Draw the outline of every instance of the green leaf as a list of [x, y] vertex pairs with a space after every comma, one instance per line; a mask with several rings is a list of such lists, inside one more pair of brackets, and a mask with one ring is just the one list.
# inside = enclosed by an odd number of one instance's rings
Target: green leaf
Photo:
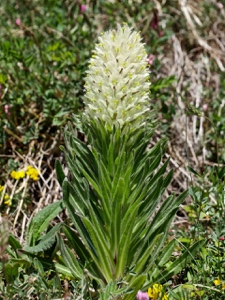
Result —
[[[157, 227], [153, 228], [152, 227], [151, 225], [146, 228], [148, 230], [146, 234], [141, 240], [137, 248], [136, 253], [132, 262], [132, 265], [136, 265], [135, 272], [139, 273], [147, 271], [146, 272], [154, 266], [158, 254], [165, 242], [171, 221], [172, 221], [175, 213], [176, 213], [176, 209], [175, 209], [161, 222], [159, 223]], [[149, 247], [151, 249], [153, 243], [154, 249], [151, 250], [153, 251], [148, 251]], [[149, 261], [148, 259], [149, 256]]]
[[[148, 176], [153, 173], [153, 172], [158, 166], [161, 160], [162, 153], [161, 144], [162, 143], [157, 143], [152, 149], [147, 151], [146, 153], [142, 154], [141, 158], [137, 160], [135, 160], [134, 170], [135, 170], [134, 175], [136, 178], [135, 180], [139, 183], [142, 176], [143, 171], [145, 171], [146, 172], [145, 177], [146, 177], [148, 173]], [[146, 163], [148, 166], [148, 168], [146, 168]]]
[[8, 78], [7, 75], [0, 73], [0, 84], [5, 84]]
[[114, 191], [112, 207], [111, 225], [110, 223], [111, 231], [110, 240], [111, 246], [111, 250], [115, 261], [116, 260], [117, 261], [118, 250], [118, 246], [120, 241], [120, 235], [122, 207], [123, 196], [125, 187], [125, 183], [123, 178], [120, 178], [117, 184], [117, 187]]
[[131, 246], [132, 237], [132, 233], [134, 225], [134, 221], [137, 215], [140, 204], [139, 202], [136, 202], [128, 209], [122, 221], [121, 228], [121, 232], [119, 248], [118, 253], [118, 261], [116, 267], [116, 277], [119, 278], [123, 276], [124, 274], [127, 262], [127, 258], [129, 254], [129, 250]]
[[55, 164], [57, 179], [61, 187], [62, 187], [63, 182], [66, 176], [65, 175], [60, 162], [59, 160], [56, 160], [56, 164]]
[[68, 246], [69, 244], [71, 249], [72, 248], [79, 258], [79, 262], [82, 268], [84, 268], [89, 271], [88, 272], [89, 276], [97, 281], [99, 281], [101, 277], [102, 279], [101, 266], [98, 265], [100, 264], [93, 263], [92, 257], [91, 257], [89, 249], [86, 249], [85, 245], [84, 244], [80, 238], [80, 236], [68, 227], [67, 226], [63, 226], [63, 232], [68, 240]]
[[33, 260], [34, 268], [37, 270], [41, 277], [44, 277], [45, 274], [44, 269], [42, 264], [38, 258], [34, 258]]
[[135, 262], [131, 263], [134, 264], [136, 261], [136, 267], [134, 268], [134, 272], [138, 274], [139, 274], [143, 271], [147, 271], [145, 265], [148, 264], [148, 269], [155, 261], [155, 257], [159, 251], [161, 247], [161, 243], [165, 242], [163, 236], [164, 238], [165, 233], [164, 232], [157, 235], [155, 235], [148, 239], [148, 247], [144, 247], [144, 248], [142, 251], [141, 247], [140, 248], [141, 251], [138, 251], [135, 255]]
[[84, 266], [87, 261], [90, 261], [91, 257], [83, 242], [80, 238], [79, 234], [74, 231], [69, 227], [64, 225], [62, 229], [63, 232], [68, 240], [68, 244], [69, 244], [71, 248], [73, 248], [75, 252], [78, 256], [80, 260], [82, 265]]
[[169, 76], [165, 78], [160, 78], [155, 81], [154, 84], [153, 83], [150, 87], [151, 92], [152, 90], [152, 93], [157, 93], [155, 92], [160, 91], [165, 88], [172, 85], [172, 83], [176, 81], [176, 80], [175, 76], [171, 75], [173, 76]]
[[206, 241], [204, 240], [200, 240], [194, 244], [189, 248], [177, 259], [165, 270], [161, 272], [155, 280], [159, 283], [160, 283], [164, 282], [168, 280], [173, 276], [180, 272], [187, 264], [189, 261], [193, 259], [197, 251], [202, 248]]
[[26, 235], [26, 245], [31, 247], [35, 245], [37, 240], [39, 239], [41, 235], [47, 228], [51, 220], [55, 218], [63, 209], [62, 201], [58, 201], [51, 204], [44, 208], [35, 216], [34, 216], [29, 225]]
[[[93, 259], [97, 265], [101, 268], [103, 274], [108, 282], [111, 281], [112, 277], [111, 266], [112, 268], [113, 263], [107, 239], [105, 233], [103, 234], [104, 230], [100, 227], [94, 215], [92, 213], [93, 225], [88, 218], [83, 218], [83, 221], [88, 231], [93, 242], [94, 246], [96, 250], [96, 254], [92, 252], [91, 254]], [[96, 256], [97, 253], [97, 258]]]
[[187, 110], [190, 114], [197, 115], [195, 116], [201, 117], [203, 116], [203, 112], [201, 111], [197, 108], [191, 104], [187, 101], [182, 101], [185, 103]]
[[26, 268], [26, 269], [30, 267], [32, 264], [32, 259], [27, 257], [27, 256], [24, 258], [17, 258], [19, 259], [12, 258], [10, 259], [10, 263], [13, 263], [11, 264], [16, 265], [20, 267], [21, 268]]
[[[63, 192], [64, 198], [63, 200], [67, 202], [69, 200], [73, 208], [74, 212], [77, 211], [81, 214], [83, 215], [85, 212], [85, 205], [87, 208], [87, 206], [86, 202], [90, 199], [84, 197], [86, 192], [87, 195], [87, 190], [89, 187], [86, 188], [86, 191], [84, 192], [83, 188], [84, 182], [80, 182], [80, 186], [79, 191], [76, 187], [78, 186], [73, 187], [67, 179], [65, 179], [63, 183]], [[64, 199], [67, 198], [68, 198], [68, 200]]]
[[61, 264], [57, 263], [55, 263], [55, 267], [56, 269], [59, 273], [64, 275], [70, 278], [70, 279], [74, 279], [74, 277], [72, 273], [69, 268]]
[[35, 246], [25, 246], [24, 249], [27, 252], [31, 253], [35, 253], [42, 252], [50, 248], [55, 243], [56, 239], [56, 234], [57, 234], [59, 230], [62, 225], [63, 224], [57, 224], [44, 236], [43, 237]]
[[14, 263], [8, 262], [4, 265], [4, 273], [6, 274], [4, 274], [6, 278], [8, 284], [13, 283], [14, 279], [15, 280], [19, 273], [18, 271], [20, 266], [18, 263]]
[[61, 237], [59, 237], [59, 244], [63, 259], [64, 259], [66, 265], [70, 270], [70, 271], [72, 274], [74, 279], [81, 279], [83, 274], [83, 272], [78, 262], [76, 256], [75, 258], [75, 253], [71, 253], [73, 252], [67, 247], [69, 246], [65, 245]]
[[81, 219], [81, 214], [80, 210], [79, 213], [76, 213], [74, 206], [75, 205], [74, 201], [75, 201], [74, 197], [70, 197], [70, 191], [71, 193], [70, 185], [67, 179], [65, 179], [63, 183], [63, 202], [65, 206], [68, 211], [69, 215], [81, 237], [85, 245], [88, 249], [91, 252], [89, 253], [95, 252], [95, 248], [87, 230], [83, 223], [83, 221]]
[[155, 211], [156, 208], [161, 198], [162, 191], [163, 179], [161, 176], [154, 184], [152, 187], [151, 182], [150, 183], [146, 182], [146, 189], [142, 189], [144, 190], [145, 198], [140, 208], [140, 212], [139, 215], [141, 217], [140, 222], [146, 224], [146, 223]]
[[110, 209], [111, 207], [110, 199], [111, 189], [111, 182], [110, 178], [107, 178], [107, 171], [104, 164], [101, 162], [100, 161], [98, 165], [99, 181], [99, 192], [97, 189], [96, 192], [98, 193], [101, 203], [103, 210], [103, 219], [104, 219], [106, 224], [110, 224], [109, 223], [111, 219]]
[[174, 250], [176, 242], [175, 238], [174, 240], [170, 241], [163, 249], [161, 253], [158, 257], [157, 259], [158, 263], [157, 265], [161, 267], [163, 267], [170, 259]]
[[155, 230], [165, 222], [166, 219], [172, 215], [174, 215], [179, 206], [183, 201], [185, 198], [187, 194], [187, 191], [185, 191], [176, 198], [175, 200], [171, 201], [171, 197], [168, 197], [161, 206], [153, 220], [151, 224], [151, 230]]
[[17, 255], [17, 250], [22, 249], [22, 245], [20, 243], [14, 236], [10, 234], [8, 240], [9, 245], [11, 246], [16, 253]]

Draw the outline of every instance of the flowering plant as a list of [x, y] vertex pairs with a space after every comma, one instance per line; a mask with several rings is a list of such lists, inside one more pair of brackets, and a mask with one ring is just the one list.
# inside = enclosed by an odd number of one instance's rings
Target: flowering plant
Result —
[[[40, 174], [39, 170], [38, 170], [30, 165], [28, 165], [26, 169], [22, 169], [17, 171], [15, 170], [11, 171], [10, 175], [13, 180], [14, 178], [17, 182], [18, 181], [25, 178], [26, 177], [32, 179], [33, 181], [37, 181], [39, 178], [39, 174]], [[7, 185], [3, 186], [0, 185], [0, 206], [3, 200], [4, 205], [8, 206], [9, 208], [12, 204], [13, 196], [15, 193], [15, 188], [12, 194], [10, 195], [6, 192], [7, 190]], [[26, 185], [25, 186], [26, 188]]]
[[17, 171], [13, 170], [10, 175], [11, 175], [12, 178], [18, 180], [24, 178], [26, 174], [29, 178], [30, 178], [34, 180], [35, 181], [36, 181], [40, 178], [38, 177], [39, 175], [39, 171], [35, 168], [29, 165], [28, 167], [27, 165], [27, 170], [25, 171], [26, 170], [21, 170]]
[[[58, 179], [63, 188], [63, 201], [75, 228], [66, 225], [62, 228], [67, 241], [59, 237], [59, 243], [64, 263], [57, 264], [58, 269], [76, 280], [86, 278], [88, 285], [92, 289], [92, 298], [108, 299], [109, 295], [114, 295], [114, 299], [134, 299], [139, 289], [146, 289], [155, 282], [162, 283], [181, 270], [188, 260], [202, 244], [202, 241], [195, 244], [169, 266], [165, 267], [171, 256], [176, 244], [174, 239], [165, 246], [168, 230], [179, 206], [186, 196], [186, 191], [177, 198], [172, 194], [163, 201], [162, 196], [172, 177], [172, 171], [166, 173], [168, 162], [160, 163], [165, 150], [166, 140], [161, 140], [153, 147], [149, 147], [149, 141], [154, 132], [155, 122], [149, 107], [149, 79], [147, 65], [147, 56], [139, 34], [125, 25], [105, 33], [101, 36], [91, 59], [86, 81], [85, 111], [79, 127], [87, 137], [87, 143], [81, 143], [71, 125], [65, 130], [65, 142], [66, 146], [65, 155], [71, 177], [70, 182], [66, 177], [59, 162], [56, 166]], [[88, 287], [81, 296], [85, 298], [90, 291]]]

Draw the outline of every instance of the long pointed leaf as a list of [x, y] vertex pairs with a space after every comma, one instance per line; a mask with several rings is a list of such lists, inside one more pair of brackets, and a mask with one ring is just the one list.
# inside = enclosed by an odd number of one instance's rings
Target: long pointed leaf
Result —
[[138, 212], [139, 206], [140, 208], [140, 203], [136, 202], [138, 203], [134, 203], [126, 213], [124, 218], [123, 219], [121, 227], [121, 234], [119, 247], [118, 256], [118, 261], [116, 267], [116, 277], [119, 278], [123, 276], [124, 275], [125, 267], [127, 262], [127, 258], [129, 253], [130, 245], [131, 247], [132, 235], [133, 227], [134, 223], [134, 219], [135, 219]]
[[83, 218], [83, 222], [85, 223], [86, 228], [87, 228], [92, 240], [96, 250], [97, 256], [96, 258], [90, 251], [90, 253], [96, 264], [98, 264], [102, 271], [108, 283], [112, 280], [112, 276], [111, 263], [110, 264], [111, 259], [110, 257], [109, 250], [105, 241], [104, 238], [99, 236], [99, 228], [96, 228], [87, 218]]
[[65, 245], [61, 237], [59, 235], [59, 243], [61, 252], [66, 265], [70, 270], [74, 277], [74, 279], [81, 279], [83, 274], [83, 272], [76, 258], [74, 253]]

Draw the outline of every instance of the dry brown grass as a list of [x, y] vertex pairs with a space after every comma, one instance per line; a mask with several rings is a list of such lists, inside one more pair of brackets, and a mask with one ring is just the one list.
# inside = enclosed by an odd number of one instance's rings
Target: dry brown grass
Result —
[[[177, 112], [172, 124], [172, 127], [174, 139], [169, 144], [168, 152], [174, 162], [174, 167], [179, 170], [188, 179], [188, 174], [184, 170], [189, 163], [199, 171], [204, 165], [209, 163], [206, 158], [206, 151], [204, 140], [208, 127], [205, 125], [206, 121], [204, 117], [191, 116], [187, 117], [185, 110], [185, 106], [184, 99], [189, 102], [201, 111], [207, 114], [207, 110], [211, 103], [218, 95], [220, 84], [220, 71], [224, 71], [225, 61], [225, 34], [224, 30], [225, 26], [225, 13], [224, 8], [219, 9], [217, 14], [213, 11], [210, 16], [205, 14], [203, 1], [190, 1], [181, 0], [170, 2], [178, 4], [175, 12], [181, 20], [185, 21], [187, 26], [185, 31], [184, 27], [174, 33], [169, 46], [170, 51], [162, 54], [163, 71], [165, 75], [175, 75], [178, 80], [175, 84], [175, 95], [177, 102]], [[208, 6], [212, 5], [218, 8], [219, 2], [213, 1], [209, 1]], [[213, 91], [209, 100], [209, 87]]]

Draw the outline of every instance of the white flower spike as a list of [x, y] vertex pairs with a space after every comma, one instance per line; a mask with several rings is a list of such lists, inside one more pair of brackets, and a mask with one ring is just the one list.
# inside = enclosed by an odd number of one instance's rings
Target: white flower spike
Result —
[[85, 86], [86, 90], [85, 101], [86, 106], [85, 110], [85, 114], [92, 118], [102, 119], [106, 124], [106, 128], [112, 129], [113, 126], [123, 128], [132, 128], [144, 125], [149, 112], [149, 72], [147, 66], [147, 55], [139, 33], [134, 31], [126, 25], [122, 26], [118, 25], [117, 29], [103, 33], [99, 38], [99, 42], [96, 46], [92, 57], [90, 60], [90, 65], [87, 74]]

